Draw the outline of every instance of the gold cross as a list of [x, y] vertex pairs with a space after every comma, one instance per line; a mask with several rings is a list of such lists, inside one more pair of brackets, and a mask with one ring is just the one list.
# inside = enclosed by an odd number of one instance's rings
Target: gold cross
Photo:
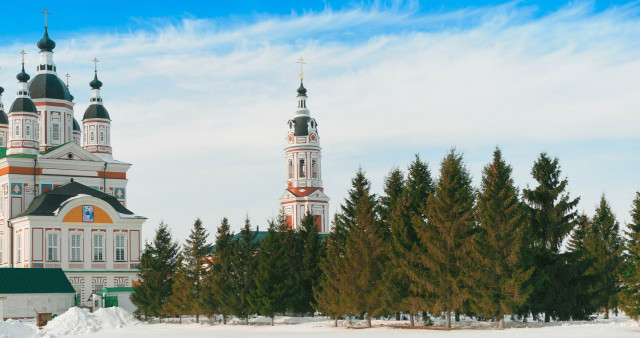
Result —
[[303, 64], [307, 64], [301, 56], [296, 63], [300, 64], [300, 74], [299, 74], [301, 82], [303, 79]]
[[67, 72], [65, 76], [67, 81], [66, 85], [67, 87], [68, 89], [69, 87], [69, 78], [72, 76], [68, 73]]
[[25, 57], [26, 51], [22, 50], [20, 53], [22, 54], [22, 65], [24, 66], [25, 61]]
[[46, 28], [48, 24], [47, 23], [47, 15], [51, 14], [52, 13], [48, 12], [49, 11], [45, 8], [43, 12], [40, 12], [45, 15], [45, 26]]
[[98, 59], [94, 57], [94, 59], [92, 60], [94, 63], [94, 69], [97, 73], [97, 64], [99, 61]]

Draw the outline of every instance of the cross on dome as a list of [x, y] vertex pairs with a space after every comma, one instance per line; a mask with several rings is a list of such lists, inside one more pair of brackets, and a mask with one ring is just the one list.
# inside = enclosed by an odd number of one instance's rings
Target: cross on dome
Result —
[[48, 25], [47, 20], [47, 16], [51, 14], [46, 8], [45, 8], [43, 12], [39, 12], [43, 14], [44, 14], [45, 18], [45, 29]]
[[303, 80], [303, 74], [304, 76], [303, 69], [303, 65], [306, 64], [306, 63], [302, 57], [300, 57], [297, 61], [296, 63], [300, 64], [300, 72], [299, 76], [301, 81]]

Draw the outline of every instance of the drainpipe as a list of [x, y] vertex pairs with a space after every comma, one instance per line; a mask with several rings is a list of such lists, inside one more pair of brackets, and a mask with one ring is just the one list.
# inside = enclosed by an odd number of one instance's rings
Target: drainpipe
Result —
[[107, 167], [108, 164], [105, 160], [104, 164], [103, 175], [103, 192], [106, 193], [107, 193], [106, 179], [107, 179], [106, 175]]
[[37, 157], [34, 158], [33, 176], [33, 184], [34, 194], [34, 198], [37, 197], [38, 193], [36, 187], [36, 181], [37, 173], [36, 175], [37, 161]]
[[13, 255], [13, 227], [10, 220], [7, 221], [7, 226], [9, 230], [9, 268], [12, 268], [14, 264]]

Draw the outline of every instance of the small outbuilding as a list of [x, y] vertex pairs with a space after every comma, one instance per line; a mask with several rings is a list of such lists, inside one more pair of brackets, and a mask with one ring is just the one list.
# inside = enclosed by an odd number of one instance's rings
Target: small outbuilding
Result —
[[111, 287], [103, 289], [101, 292], [96, 293], [93, 295], [94, 303], [94, 309], [102, 308], [115, 307], [119, 307], [132, 313], [138, 308], [131, 302], [130, 297], [134, 289], [133, 287]]
[[7, 298], [2, 301], [4, 313], [0, 318], [4, 319], [13, 318], [34, 318], [40, 313], [49, 313], [55, 315], [63, 313], [75, 304], [76, 292], [61, 268], [0, 268], [0, 298]]

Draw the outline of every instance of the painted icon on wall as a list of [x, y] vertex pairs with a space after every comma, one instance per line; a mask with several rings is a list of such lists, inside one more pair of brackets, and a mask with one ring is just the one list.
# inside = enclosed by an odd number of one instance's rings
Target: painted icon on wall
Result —
[[93, 222], [94, 220], [94, 206], [87, 205], [83, 205], [82, 208], [82, 221], [85, 222]]

